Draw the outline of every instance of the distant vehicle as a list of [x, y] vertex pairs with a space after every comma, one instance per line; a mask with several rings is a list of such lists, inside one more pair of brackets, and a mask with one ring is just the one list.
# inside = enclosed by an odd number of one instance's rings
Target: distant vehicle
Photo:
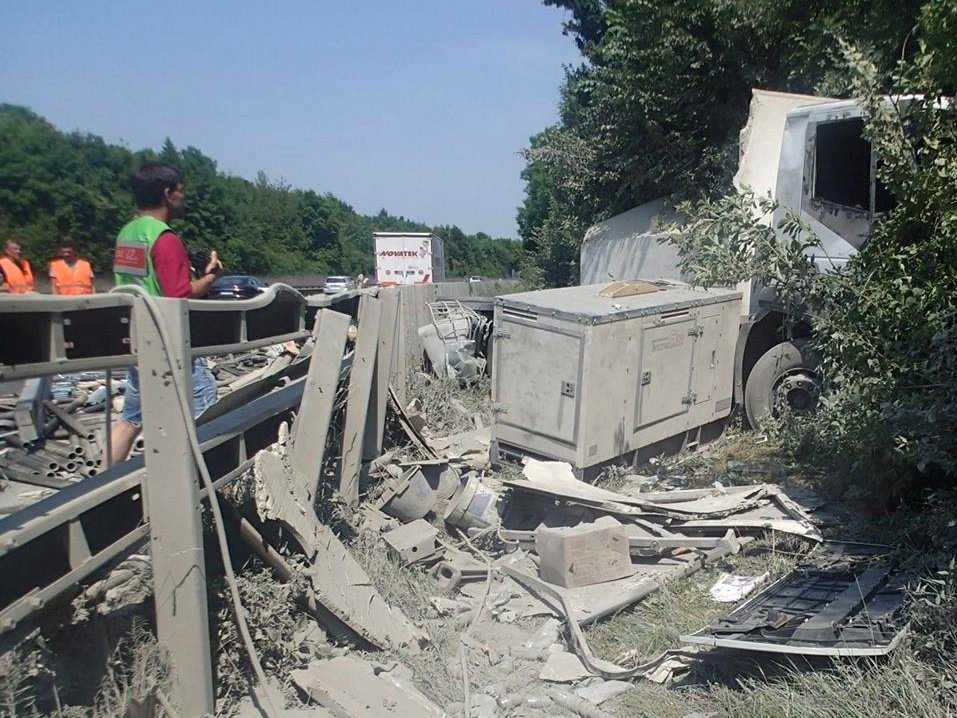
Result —
[[328, 294], [338, 294], [349, 290], [355, 288], [355, 284], [354, 280], [351, 276], [343, 275], [327, 276], [323, 289], [323, 293]]
[[248, 275], [232, 275], [220, 277], [214, 281], [207, 293], [205, 298], [222, 300], [239, 299], [247, 299], [257, 296], [266, 289], [266, 284], [257, 277]]
[[374, 232], [376, 271], [375, 279], [379, 286], [426, 284], [445, 280], [445, 264], [444, 245], [441, 238], [429, 233]]
[[468, 283], [479, 283], [483, 281], [485, 281], [483, 277], [475, 275], [469, 277], [468, 281], [470, 282]]

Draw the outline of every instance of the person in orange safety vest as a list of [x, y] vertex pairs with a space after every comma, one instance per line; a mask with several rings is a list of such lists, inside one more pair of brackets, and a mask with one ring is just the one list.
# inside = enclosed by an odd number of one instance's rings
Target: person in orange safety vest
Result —
[[4, 251], [0, 259], [0, 273], [2, 273], [2, 282], [0, 282], [0, 292], [19, 294], [23, 294], [35, 291], [34, 277], [29, 262], [22, 257], [22, 249], [20, 243], [15, 240], [6, 240], [4, 244]]
[[78, 258], [75, 247], [72, 241], [66, 240], [60, 243], [61, 258], [51, 261], [49, 267], [49, 273], [51, 280], [51, 290], [54, 295], [73, 295], [92, 294], [94, 290], [94, 276], [90, 263], [86, 260]]

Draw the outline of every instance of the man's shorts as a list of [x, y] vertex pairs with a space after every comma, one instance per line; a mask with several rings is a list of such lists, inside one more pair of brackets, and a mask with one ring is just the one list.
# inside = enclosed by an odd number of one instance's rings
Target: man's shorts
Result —
[[[192, 389], [194, 416], [198, 416], [217, 400], [217, 392], [215, 379], [207, 367], [205, 358], [196, 358], [193, 365], [192, 382]], [[128, 370], [124, 403], [121, 419], [138, 427], [142, 426], [141, 402], [138, 371], [136, 367], [132, 367]]]

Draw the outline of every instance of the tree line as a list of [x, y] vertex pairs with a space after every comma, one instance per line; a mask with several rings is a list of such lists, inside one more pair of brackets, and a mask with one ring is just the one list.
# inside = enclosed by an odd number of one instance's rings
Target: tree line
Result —
[[187, 188], [187, 218], [173, 226], [191, 250], [217, 249], [228, 272], [268, 275], [299, 274], [371, 274], [374, 268], [373, 231], [433, 232], [445, 241], [447, 275], [507, 277], [518, 267], [519, 243], [481, 233], [467, 234], [455, 225], [432, 226], [383, 211], [373, 216], [362, 215], [332, 193], [296, 188], [260, 173], [253, 181], [219, 172], [216, 161], [195, 147], [178, 148], [168, 139], [159, 151], [148, 149], [133, 151], [90, 133], [63, 132], [27, 108], [0, 103], [0, 239], [17, 238], [36, 267], [57, 254], [56, 243], [65, 238], [72, 239], [101, 275], [110, 274], [113, 243], [119, 229], [132, 216], [134, 204], [128, 181], [130, 171], [142, 161], [157, 160], [170, 163], [182, 170]]
[[[747, 118], [752, 88], [846, 98], [852, 95], [854, 78], [839, 45], [845, 39], [861, 47], [875, 66], [885, 89], [891, 88], [890, 72], [901, 58], [914, 57], [924, 36], [917, 31], [926, 0], [585, 0], [544, 0], [544, 4], [563, 8], [569, 13], [563, 31], [574, 38], [583, 58], [580, 65], [568, 68], [559, 96], [560, 122], [534, 135], [526, 152], [525, 197], [517, 219], [526, 254], [523, 276], [542, 287], [577, 283], [579, 247], [586, 227], [649, 200], [668, 195], [681, 199], [715, 198], [731, 190], [731, 180], [737, 165], [738, 135]], [[954, 29], [931, 21], [944, 43]]]

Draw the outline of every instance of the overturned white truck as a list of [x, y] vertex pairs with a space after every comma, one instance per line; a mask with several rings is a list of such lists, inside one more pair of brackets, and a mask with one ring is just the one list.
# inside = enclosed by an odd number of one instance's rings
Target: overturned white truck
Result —
[[[659, 241], [655, 221], [673, 219], [664, 200], [653, 201], [589, 228], [581, 250], [581, 286], [499, 297], [496, 301], [493, 379], [493, 448], [496, 455], [528, 455], [569, 461], [582, 474], [623, 456], [650, 456], [665, 448], [665, 443], [688, 447], [718, 432], [735, 405], [742, 407], [752, 425], [768, 414], [777, 400], [802, 410], [815, 404], [820, 383], [799, 327], [795, 337], [783, 336], [784, 314], [773, 293], [745, 281], [735, 289], [700, 290], [682, 286], [674, 246]], [[866, 239], [876, 218], [890, 207], [890, 197], [877, 180], [870, 144], [863, 136], [862, 112], [855, 102], [754, 90], [749, 119], [741, 134], [741, 155], [734, 186], [776, 198], [783, 212], [792, 210], [817, 234], [823, 250], [813, 258], [823, 271], [841, 268]], [[625, 282], [625, 287], [609, 288], [612, 282]]]

